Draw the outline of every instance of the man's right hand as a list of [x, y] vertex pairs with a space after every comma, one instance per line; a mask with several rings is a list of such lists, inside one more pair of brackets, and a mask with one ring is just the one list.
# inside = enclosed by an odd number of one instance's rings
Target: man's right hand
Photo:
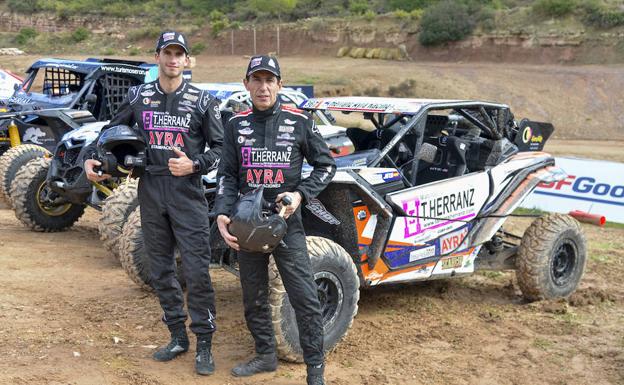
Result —
[[88, 180], [95, 182], [99, 182], [111, 178], [111, 175], [107, 174], [100, 175], [93, 169], [98, 166], [101, 166], [101, 162], [97, 160], [93, 159], [87, 159], [84, 164], [84, 169]]
[[231, 221], [229, 217], [225, 215], [218, 215], [217, 220], [217, 224], [221, 235], [225, 241], [228, 246], [237, 251], [241, 248], [237, 242], [238, 241], [236, 237], [229, 233], [228, 226]]

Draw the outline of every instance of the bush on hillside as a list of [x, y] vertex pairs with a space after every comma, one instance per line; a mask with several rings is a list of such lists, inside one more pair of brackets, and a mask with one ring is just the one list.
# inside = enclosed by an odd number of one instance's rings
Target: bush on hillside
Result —
[[573, 12], [577, 6], [576, 1], [572, 0], [538, 0], [533, 3], [532, 7], [533, 11], [541, 15], [549, 17], [559, 17], [567, 15]]
[[462, 3], [457, 3], [451, 0], [444, 0], [425, 9], [421, 22], [421, 31], [419, 37], [420, 43], [426, 46], [437, 45], [448, 42], [461, 40], [471, 34], [475, 26], [474, 20], [468, 10], [468, 7]]
[[32, 28], [21, 28], [19, 32], [15, 38], [15, 42], [20, 45], [24, 45], [25, 44], [30, 40], [34, 38], [38, 35], [37, 31]]
[[89, 30], [83, 27], [79, 27], [72, 32], [71, 36], [73, 41], [78, 42], [84, 41], [90, 37], [91, 33]]
[[130, 30], [127, 34], [127, 39], [131, 42], [133, 42], [145, 39], [152, 39], [155, 41], [160, 35], [162, 31], [162, 28], [157, 26], [147, 26], [141, 28]]
[[197, 42], [191, 46], [191, 55], [197, 55], [204, 51], [206, 48], [206, 44], [202, 42]]
[[388, 0], [387, 2], [390, 9], [392, 10], [396, 10], [400, 9], [406, 11], [411, 11], [415, 9], [423, 9], [435, 3], [435, 0]]
[[349, 10], [351, 14], [356, 15], [363, 15], [370, 11], [371, 11], [369, 5], [367, 1], [357, 0], [350, 0], [349, 3]]
[[8, 0], [7, 5], [10, 10], [21, 13], [30, 13], [38, 11], [41, 9], [38, 0]]
[[582, 19], [585, 24], [598, 28], [606, 29], [624, 25], [624, 10], [609, 8], [598, 3], [589, 1], [583, 4], [583, 10], [584, 14]]

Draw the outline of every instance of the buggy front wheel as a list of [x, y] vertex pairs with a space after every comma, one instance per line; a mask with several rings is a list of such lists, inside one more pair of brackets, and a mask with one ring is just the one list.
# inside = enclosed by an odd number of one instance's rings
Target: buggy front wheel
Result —
[[583, 274], [586, 263], [586, 241], [580, 223], [568, 215], [556, 214], [550, 214], [539, 218], [533, 222], [524, 233], [516, 260], [516, 274], [518, 283], [523, 294], [529, 301], [566, 297], [573, 293], [577, 288]]

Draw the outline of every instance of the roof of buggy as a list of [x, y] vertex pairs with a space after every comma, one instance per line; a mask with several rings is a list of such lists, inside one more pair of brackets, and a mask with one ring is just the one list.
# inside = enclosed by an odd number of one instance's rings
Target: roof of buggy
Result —
[[350, 112], [394, 113], [401, 113], [409, 115], [414, 115], [427, 106], [435, 106], [441, 108], [453, 108], [462, 106], [479, 105], [497, 107], [506, 107], [505, 105], [479, 101], [469, 100], [420, 99], [410, 98], [361, 97], [331, 97], [329, 98], [312, 98], [300, 104], [300, 108], [311, 110], [330, 110]]
[[103, 66], [126, 65], [132, 65], [140, 67], [144, 70], [150, 66], [145, 63], [125, 61], [120, 60], [96, 59], [89, 58], [85, 61], [48, 58], [38, 60], [32, 64], [26, 72], [30, 72], [35, 69], [47, 67], [52, 67], [65, 69], [79, 73], [86, 74], [90, 74], [96, 70]]

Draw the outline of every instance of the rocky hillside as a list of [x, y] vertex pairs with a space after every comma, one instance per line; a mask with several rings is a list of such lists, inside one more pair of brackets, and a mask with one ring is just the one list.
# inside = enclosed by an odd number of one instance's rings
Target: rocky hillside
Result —
[[[502, 0], [492, 1], [458, 0], [377, 1], [285, 0], [270, 2], [258, 0], [228, 1], [212, 4], [210, 0], [178, 0], [179, 7], [171, 8], [172, 3], [160, 0], [132, 1], [72, 0], [65, 1], [39, 0], [16, 1], [10, 0], [0, 4], [0, 23], [4, 26], [0, 35], [0, 46], [16, 46], [30, 53], [56, 53], [83, 52], [105, 54], [141, 55], [152, 52], [154, 40], [162, 28], [177, 28], [187, 33], [193, 43], [193, 53], [232, 54], [247, 54], [273, 52], [283, 55], [336, 55], [340, 52], [355, 57], [366, 57], [362, 49], [393, 50], [392, 54], [370, 57], [422, 61], [483, 61], [544, 64], [549, 63], [599, 64], [624, 62], [624, 0]], [[29, 4], [39, 13], [23, 12], [22, 4]], [[281, 8], [271, 8], [276, 4], [282, 4]]]

